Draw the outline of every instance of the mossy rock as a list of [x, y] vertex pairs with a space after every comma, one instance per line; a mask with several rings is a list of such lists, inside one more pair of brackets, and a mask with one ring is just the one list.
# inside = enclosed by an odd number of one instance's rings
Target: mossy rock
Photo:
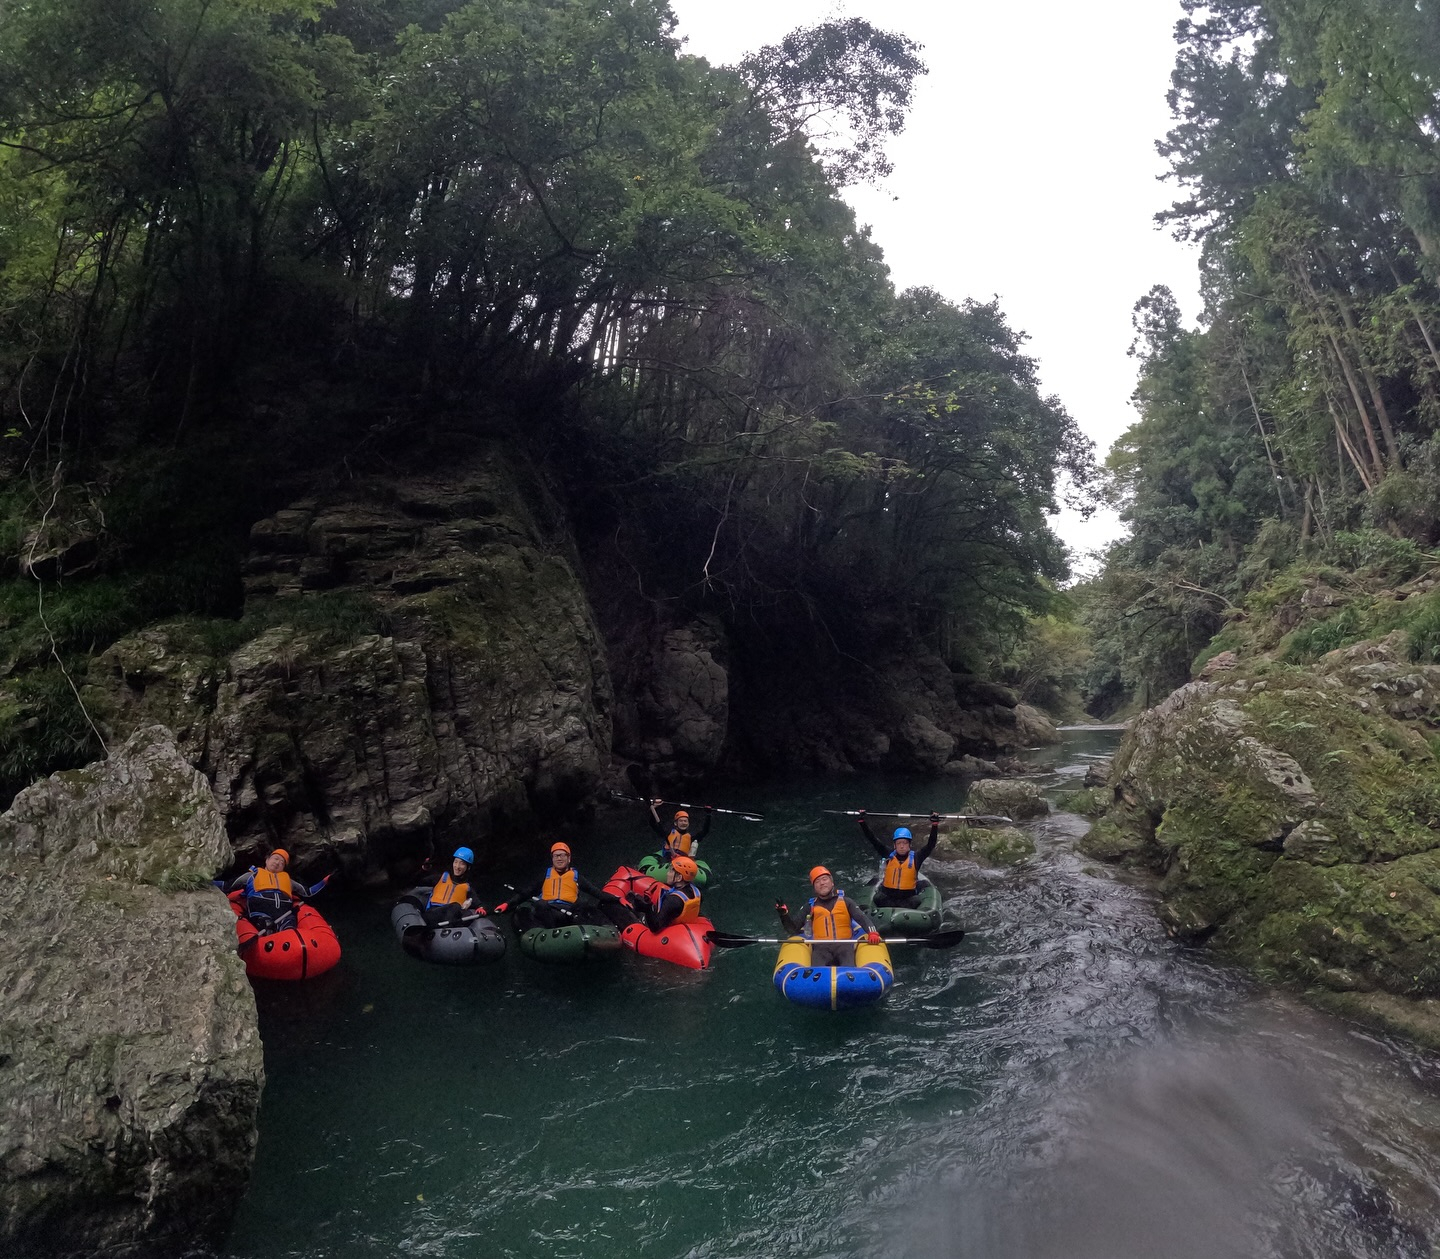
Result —
[[1210, 942], [1273, 980], [1335, 992], [1382, 992], [1408, 997], [1440, 997], [1440, 766], [1428, 737], [1440, 711], [1440, 668], [1411, 663], [1402, 634], [1333, 651], [1310, 669], [1256, 661], [1218, 680], [1191, 683], [1136, 720], [1116, 758], [1111, 806], [1080, 843], [1081, 851], [1097, 858], [1149, 866], [1163, 872], [1161, 916], [1169, 931], [1178, 938]]
[[1060, 797], [1056, 802], [1056, 808], [1061, 811], [1073, 813], [1083, 816], [1098, 817], [1105, 813], [1112, 800], [1112, 794], [1107, 788], [1084, 788]]
[[991, 828], [966, 826], [947, 833], [942, 838], [943, 849], [950, 854], [966, 857], [992, 865], [1004, 866], [1015, 865], [1033, 856], [1036, 850], [1033, 838], [1020, 828], [1004, 826]]
[[972, 784], [967, 795], [966, 807], [969, 812], [1004, 816], [1017, 821], [1048, 814], [1048, 805], [1035, 784], [1024, 779], [980, 779]]

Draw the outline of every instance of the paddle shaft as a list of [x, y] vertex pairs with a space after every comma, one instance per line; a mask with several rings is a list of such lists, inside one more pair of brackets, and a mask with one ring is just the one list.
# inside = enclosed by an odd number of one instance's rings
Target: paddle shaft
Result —
[[[763, 815], [750, 811], [728, 809], [716, 806], [691, 804], [684, 802], [661, 800], [660, 804], [678, 808], [704, 810], [716, 813], [737, 816], [747, 821], [754, 822], [763, 821]], [[651, 799], [628, 795], [618, 792], [611, 792], [612, 798], [619, 801], [648, 805], [652, 803]]]
[[[915, 820], [928, 821], [932, 815], [928, 813], [898, 813], [850, 810], [827, 810], [821, 812], [831, 815], [855, 817]], [[934, 816], [941, 820], [1013, 824], [1013, 819], [1004, 816], [994, 815], [939, 814]]]
[[[707, 932], [707, 938], [718, 947], [726, 948], [743, 947], [753, 944], [783, 945], [789, 943], [825, 944], [842, 943], [866, 943], [864, 937], [849, 941], [818, 941], [796, 936], [781, 938], [744, 936], [715, 931]], [[885, 945], [914, 945], [938, 950], [953, 947], [961, 942], [967, 933], [962, 928], [937, 932], [929, 937], [881, 939]]]

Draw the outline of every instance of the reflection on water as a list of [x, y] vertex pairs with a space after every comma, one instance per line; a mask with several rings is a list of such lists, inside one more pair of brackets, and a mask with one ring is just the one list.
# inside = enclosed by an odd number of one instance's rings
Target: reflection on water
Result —
[[[1074, 855], [1081, 819], [1055, 814], [1036, 825], [1037, 858], [1018, 870], [984, 870], [968, 862], [931, 862], [951, 918], [976, 931], [958, 950], [898, 955], [896, 988], [883, 1007], [838, 1017], [791, 1009], [770, 989], [771, 949], [734, 950], [703, 976], [628, 957], [609, 972], [552, 971], [513, 955], [498, 967], [459, 972], [419, 965], [399, 953], [381, 906], [337, 914], [347, 958], [328, 983], [261, 995], [269, 1081], [255, 1181], [230, 1249], [235, 1259], [395, 1256], [716, 1259], [841, 1256], [932, 1259], [1226, 1259], [1231, 1256], [1423, 1258], [1440, 1234], [1440, 1110], [1432, 1060], [1258, 990], [1240, 975], [1165, 941], [1146, 890]], [[719, 823], [705, 854], [720, 875], [705, 904], [724, 929], [769, 933], [774, 898], [801, 899], [807, 867], [822, 860], [853, 884], [872, 869], [852, 823], [819, 815], [822, 808], [956, 809], [962, 798], [954, 782], [803, 783], [736, 803], [768, 810], [764, 826]], [[1074, 788], [1090, 763], [1114, 750], [1116, 732], [1079, 731], [1035, 759], [1037, 780], [1053, 795]], [[619, 819], [576, 852], [586, 873], [597, 878], [644, 849], [644, 827]]]

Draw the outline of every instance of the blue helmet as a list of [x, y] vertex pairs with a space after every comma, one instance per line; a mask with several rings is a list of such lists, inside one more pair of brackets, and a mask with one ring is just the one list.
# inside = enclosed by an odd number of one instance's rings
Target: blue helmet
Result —
[[475, 859], [472, 849], [462, 846], [456, 850], [453, 856], [463, 861], [467, 864], [473, 864]]
[[902, 839], [911, 840], [912, 836], [911, 831], [905, 827], [900, 827], [895, 830], [892, 839], [897, 840]]

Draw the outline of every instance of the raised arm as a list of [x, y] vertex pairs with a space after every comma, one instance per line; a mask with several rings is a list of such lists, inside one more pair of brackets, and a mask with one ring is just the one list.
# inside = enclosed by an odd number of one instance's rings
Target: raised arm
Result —
[[887, 856], [891, 850], [880, 840], [874, 834], [870, 828], [863, 809], [862, 809], [857, 820], [862, 834], [869, 843], [882, 858]]
[[798, 922], [790, 913], [788, 905], [783, 902], [778, 901], [774, 904], [782, 926], [790, 935], [802, 935], [809, 916], [808, 906], [806, 911]]
[[916, 865], [917, 871], [927, 858], [931, 856], [938, 842], [939, 830], [939, 815], [932, 811], [931, 816], [929, 837], [923, 849], [916, 853]]
[[697, 844], [709, 835], [713, 819], [713, 806], [705, 805], [703, 823], [698, 831], [692, 831], [692, 838]]
[[651, 799], [650, 804], [648, 821], [655, 834], [663, 841], [668, 835], [669, 831], [665, 824], [661, 822], [657, 810], [662, 801], [658, 799]]

